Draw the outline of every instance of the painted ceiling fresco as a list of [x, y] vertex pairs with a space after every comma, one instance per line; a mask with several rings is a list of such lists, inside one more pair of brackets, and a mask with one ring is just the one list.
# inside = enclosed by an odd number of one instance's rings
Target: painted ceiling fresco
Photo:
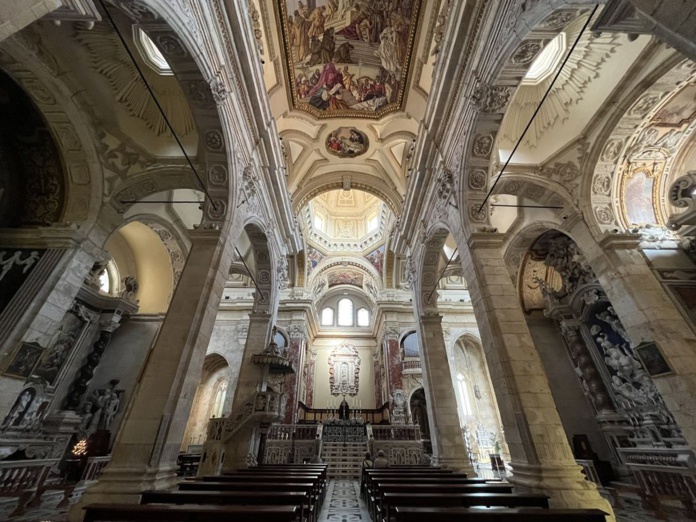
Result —
[[422, 0], [277, 0], [276, 6], [281, 22], [289, 82], [291, 86], [291, 104], [294, 108], [308, 112], [319, 118], [355, 116], [365, 118], [376, 118], [401, 108], [408, 76], [412, 48]]

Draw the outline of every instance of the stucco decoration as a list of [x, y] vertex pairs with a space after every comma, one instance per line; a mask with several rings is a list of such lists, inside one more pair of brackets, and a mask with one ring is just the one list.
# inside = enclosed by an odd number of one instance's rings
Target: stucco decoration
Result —
[[333, 350], [328, 358], [330, 377], [330, 391], [332, 396], [345, 395], [356, 396], [359, 392], [359, 376], [361, 360], [357, 349], [351, 344], [344, 342]]
[[291, 90], [289, 94], [293, 108], [308, 112], [318, 118], [351, 116], [376, 118], [401, 109], [405, 93], [412, 52], [421, 6], [421, 0], [406, 0], [361, 2], [354, 6], [347, 2], [336, 2], [332, 0], [318, 0], [314, 2], [298, 2], [286, 0], [276, 0], [276, 7], [281, 23], [287, 69]]
[[331, 154], [343, 158], [357, 157], [365, 153], [369, 147], [369, 140], [365, 133], [353, 127], [338, 127], [328, 135], [325, 143], [327, 151]]

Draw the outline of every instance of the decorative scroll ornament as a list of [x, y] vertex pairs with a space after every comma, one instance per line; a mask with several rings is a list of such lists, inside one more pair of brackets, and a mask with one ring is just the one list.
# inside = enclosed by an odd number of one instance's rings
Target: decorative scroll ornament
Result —
[[351, 344], [345, 342], [334, 349], [328, 359], [330, 376], [330, 393], [335, 396], [340, 395], [347, 395], [354, 396], [359, 393], [359, 376], [361, 359], [356, 348]]

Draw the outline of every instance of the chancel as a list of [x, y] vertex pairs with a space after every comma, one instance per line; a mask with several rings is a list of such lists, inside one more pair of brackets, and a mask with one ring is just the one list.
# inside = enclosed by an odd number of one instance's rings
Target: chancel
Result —
[[680, 0], [36, 0], [0, 0], [0, 518], [25, 522], [224, 520], [323, 521], [490, 520], [637, 521], [696, 519], [696, 2]]

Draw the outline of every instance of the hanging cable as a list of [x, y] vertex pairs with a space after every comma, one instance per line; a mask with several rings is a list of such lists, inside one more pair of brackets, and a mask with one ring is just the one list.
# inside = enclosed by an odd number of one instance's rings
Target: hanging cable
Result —
[[119, 29], [106, 5], [104, 0], [98, 0], [101, 6], [120, 40], [130, 59], [133, 65], [137, 71], [146, 88], [157, 107], [167, 126], [187, 161], [195, 176], [200, 184], [203, 191], [214, 209], [218, 210], [217, 205], [211, 196], [196, 169], [192, 161], [183, 146], [169, 119], [136, 60], [124, 37]]
[[429, 301], [437, 287], [445, 272], [449, 266], [454, 257], [457, 253], [458, 249], [458, 246], [453, 252], [451, 256], [448, 260], [440, 275], [435, 283], [435, 284], [429, 295], [427, 300]]
[[590, 23], [600, 4], [596, 4], [570, 49], [541, 100], [524, 130], [500, 172], [479, 208], [477, 213], [480, 213], [488, 200], [521, 143], [536, 117], [563, 69]]

